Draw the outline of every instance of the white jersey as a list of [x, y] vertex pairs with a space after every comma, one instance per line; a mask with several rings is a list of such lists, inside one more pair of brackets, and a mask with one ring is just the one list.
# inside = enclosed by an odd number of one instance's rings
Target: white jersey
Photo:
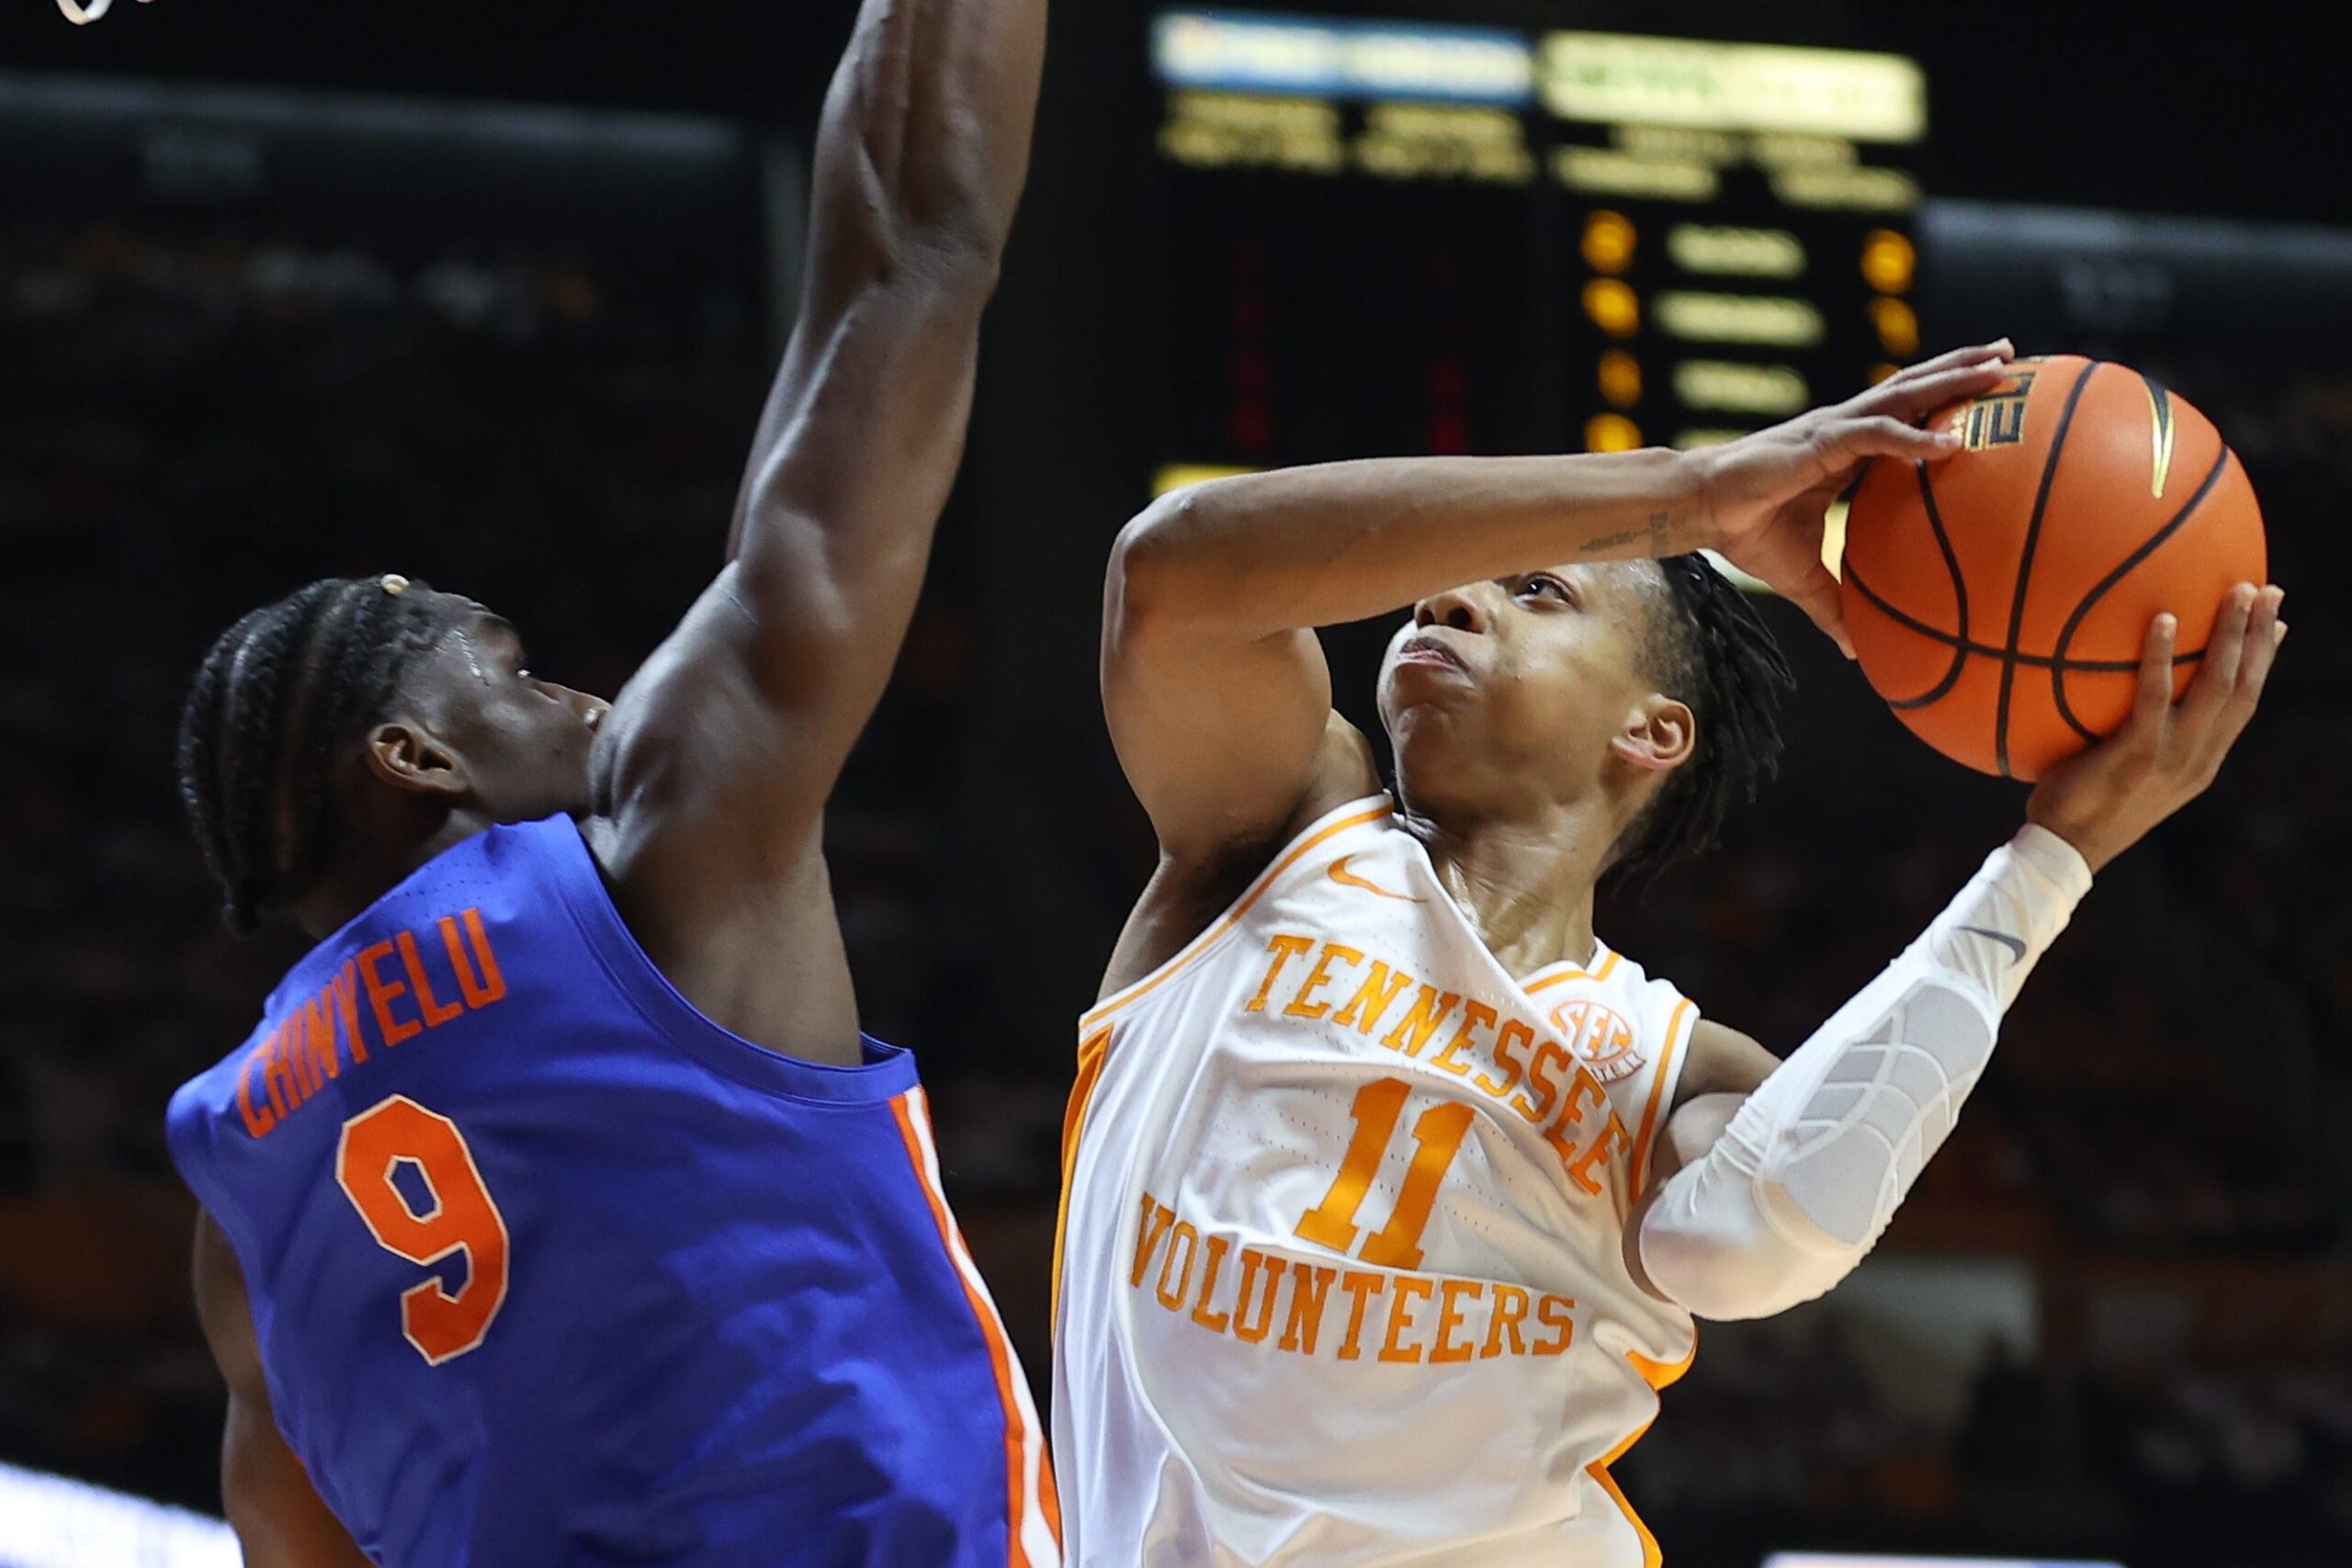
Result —
[[1340, 808], [1302, 833], [1226, 914], [1166, 965], [1087, 1014], [1066, 1144], [1063, 1234], [1057, 1262], [1055, 1431], [1069, 1562], [1098, 1568], [1279, 1563], [1645, 1567], [1658, 1552], [1607, 1472], [1655, 1417], [1657, 1392], [1690, 1363], [1693, 1320], [1638, 1287], [1622, 1257], [1625, 1221], [1668, 1108], [1697, 1014], [1688, 999], [1604, 947], [1590, 960], [1515, 978], [1497, 962], [1384, 796]]

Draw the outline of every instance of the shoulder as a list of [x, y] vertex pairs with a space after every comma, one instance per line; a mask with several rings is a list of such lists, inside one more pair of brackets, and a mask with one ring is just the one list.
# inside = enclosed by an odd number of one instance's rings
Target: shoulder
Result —
[[1360, 730], [1336, 712], [1329, 715], [1310, 786], [1273, 829], [1243, 829], [1216, 844], [1180, 855], [1164, 852], [1160, 865], [1136, 904], [1107, 972], [1101, 995], [1110, 996], [1159, 968], [1215, 921], [1317, 823], [1342, 807], [1381, 794], [1384, 787], [1372, 743]]

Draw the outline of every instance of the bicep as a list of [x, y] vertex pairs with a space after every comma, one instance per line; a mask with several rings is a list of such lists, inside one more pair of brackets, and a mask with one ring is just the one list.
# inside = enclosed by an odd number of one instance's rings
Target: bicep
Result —
[[369, 1561], [321, 1499], [307, 1472], [278, 1429], [272, 1408], [241, 1266], [210, 1217], [199, 1217], [195, 1246], [195, 1282], [200, 1322], [230, 1391], [222, 1444], [221, 1482], [224, 1506], [249, 1568], [368, 1568]]
[[1165, 603], [1152, 584], [1147, 541], [1132, 524], [1115, 549], [1106, 586], [1101, 676], [1106, 718], [1123, 770], [1151, 820], [1164, 852], [1179, 860], [1216, 861], [1236, 847], [1272, 841], [1284, 828], [1380, 787], [1376, 763], [1363, 737], [1332, 710], [1332, 680], [1318, 637], [1312, 629], [1288, 629], [1256, 637], [1235, 637], [1198, 606]]

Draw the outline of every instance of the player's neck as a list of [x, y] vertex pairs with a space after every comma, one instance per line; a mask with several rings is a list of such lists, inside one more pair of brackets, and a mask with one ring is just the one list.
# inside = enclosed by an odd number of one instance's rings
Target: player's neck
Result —
[[1582, 963], [1594, 952], [1593, 894], [1616, 833], [1603, 802], [1588, 800], [1547, 802], [1527, 813], [1476, 817], [1450, 812], [1434, 818], [1408, 813], [1408, 822], [1425, 845], [1443, 886], [1470, 918], [1490, 952], [1513, 974], [1524, 976], [1558, 962]]
[[442, 813], [435, 825], [405, 834], [359, 833], [308, 893], [293, 901], [289, 911], [312, 941], [323, 940], [393, 889], [413, 873], [450, 849], [486, 829], [491, 823], [470, 812]]

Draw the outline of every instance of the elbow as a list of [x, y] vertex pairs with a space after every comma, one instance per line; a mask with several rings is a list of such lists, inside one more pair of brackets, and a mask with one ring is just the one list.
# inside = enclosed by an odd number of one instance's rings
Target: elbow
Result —
[[1105, 586], [1106, 617], [1114, 624], [1132, 626], [1164, 613], [1170, 605], [1190, 600], [1185, 585], [1202, 525], [1200, 486], [1183, 488], [1160, 499], [1124, 526], [1113, 545]]
[[1834, 1281], [1825, 1282], [1790, 1258], [1748, 1252], [1667, 1226], [1645, 1225], [1640, 1243], [1644, 1270], [1654, 1292], [1680, 1306], [1696, 1318], [1715, 1322], [1747, 1321], [1772, 1316], [1823, 1295]]
[[1803, 1221], [1759, 1179], [1713, 1156], [1674, 1176], [1642, 1221], [1636, 1242], [1640, 1269], [1654, 1292], [1680, 1305], [1694, 1316], [1713, 1321], [1738, 1321], [1770, 1316], [1819, 1298], [1853, 1272], [1871, 1246], [1842, 1244]]

